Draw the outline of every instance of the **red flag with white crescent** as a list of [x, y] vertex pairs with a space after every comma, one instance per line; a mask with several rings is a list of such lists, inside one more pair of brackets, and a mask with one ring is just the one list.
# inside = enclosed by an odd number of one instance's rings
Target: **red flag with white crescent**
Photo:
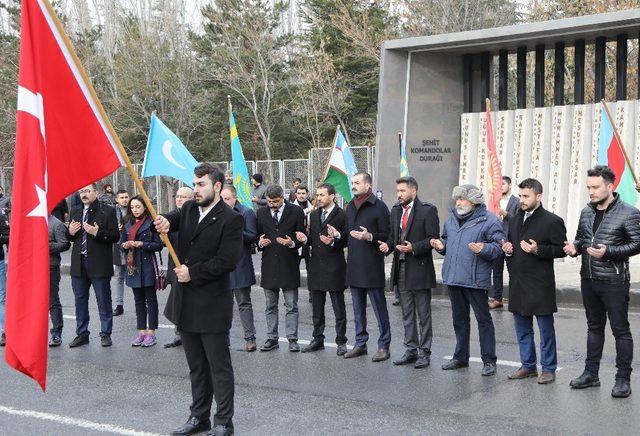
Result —
[[6, 306], [6, 361], [11, 366], [36, 380], [44, 391], [46, 384], [49, 289], [48, 213], [64, 198], [81, 187], [106, 176], [124, 164], [123, 160], [105, 117], [80, 64], [56, 16], [47, 0], [23, 0], [22, 5], [16, 140], [10, 228]]

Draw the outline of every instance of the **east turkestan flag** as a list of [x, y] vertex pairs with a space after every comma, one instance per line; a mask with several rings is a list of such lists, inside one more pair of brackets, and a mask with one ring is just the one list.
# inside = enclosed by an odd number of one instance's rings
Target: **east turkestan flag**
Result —
[[179, 138], [154, 114], [152, 113], [149, 133], [142, 171], [142, 177], [159, 176], [165, 176], [174, 178], [183, 182], [187, 185], [193, 187], [194, 169], [198, 165], [198, 161], [193, 157]]
[[243, 205], [249, 208], [253, 207], [249, 175], [238, 133], [237, 126], [233, 112], [230, 97], [228, 99], [229, 123], [231, 146], [233, 180], [233, 184], [237, 193], [237, 200]]
[[601, 104], [601, 118], [598, 157], [598, 165], [608, 165], [616, 176], [616, 180], [614, 184], [614, 188], [619, 194], [621, 199], [635, 207], [637, 199], [637, 192], [635, 188], [634, 178], [623, 154], [622, 147], [614, 133], [613, 125], [606, 112], [604, 105]]
[[16, 135], [9, 258], [6, 304], [6, 346], [5, 359], [10, 366], [36, 380], [44, 391], [46, 385], [49, 296], [49, 252], [48, 213], [64, 198], [80, 188], [111, 174], [123, 164], [123, 158], [109, 123], [88, 79], [55, 13], [47, 0], [22, 0]]
[[341, 131], [339, 125], [336, 132], [335, 139], [331, 153], [325, 178], [324, 183], [332, 184], [335, 188], [337, 193], [341, 195], [346, 201], [351, 201], [352, 197], [351, 184], [351, 179], [358, 171], [349, 146]]

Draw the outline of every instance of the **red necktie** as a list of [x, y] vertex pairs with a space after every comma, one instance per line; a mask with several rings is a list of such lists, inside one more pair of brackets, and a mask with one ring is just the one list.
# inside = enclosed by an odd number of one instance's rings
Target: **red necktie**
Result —
[[410, 207], [411, 206], [407, 205], [402, 207], [404, 208], [404, 209], [401, 221], [401, 228], [402, 230], [406, 230], [408, 222]]

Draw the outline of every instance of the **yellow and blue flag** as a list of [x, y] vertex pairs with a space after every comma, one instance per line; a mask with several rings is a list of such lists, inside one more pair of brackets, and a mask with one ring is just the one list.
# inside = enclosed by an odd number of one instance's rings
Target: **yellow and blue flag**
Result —
[[249, 176], [238, 133], [234, 115], [233, 114], [231, 102], [229, 97], [228, 107], [229, 109], [229, 125], [231, 141], [232, 168], [233, 174], [233, 184], [237, 192], [237, 200], [243, 205], [250, 208], [253, 206], [252, 202]]
[[154, 114], [152, 114], [150, 128], [142, 171], [142, 177], [159, 176], [168, 176], [179, 180], [183, 182], [187, 185], [193, 187], [194, 169], [198, 165], [198, 161], [191, 155], [185, 146], [177, 136]]
[[399, 135], [400, 158], [400, 177], [406, 177], [410, 176], [406, 154], [406, 142], [400, 133]]

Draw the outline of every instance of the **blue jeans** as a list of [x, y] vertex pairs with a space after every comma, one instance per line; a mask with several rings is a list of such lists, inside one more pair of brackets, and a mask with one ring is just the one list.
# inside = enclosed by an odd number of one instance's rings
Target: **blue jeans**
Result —
[[388, 350], [390, 345], [391, 337], [391, 331], [388, 312], [383, 288], [356, 288], [352, 287], [351, 290], [354, 313], [355, 323], [356, 341], [355, 345], [361, 347], [366, 346], [369, 336], [367, 331], [366, 298], [368, 293], [377, 321], [380, 334], [378, 341], [378, 348]]
[[[5, 312], [6, 288], [6, 267], [5, 260], [0, 260], [0, 331], [4, 330]], [[0, 250], [2, 250], [2, 246], [0, 246]]]
[[93, 284], [100, 318], [101, 328], [100, 336], [106, 336], [111, 335], [113, 322], [113, 311], [111, 298], [110, 277], [91, 278], [86, 275], [86, 257], [82, 261], [81, 276], [71, 276], [72, 286], [75, 298], [75, 309], [77, 329], [76, 334], [80, 336], [84, 335], [88, 336], [90, 333], [88, 329], [89, 323], [89, 311], [88, 304], [90, 288]]
[[[519, 344], [520, 358], [523, 367], [529, 369], [536, 369], [536, 365], [537, 361], [535, 345], [533, 323], [533, 316], [525, 316], [513, 313], [517, 340]], [[541, 336], [540, 343], [541, 364], [543, 372], [555, 372], [557, 368], [557, 356], [555, 332], [553, 315], [542, 315], [536, 317]]]

